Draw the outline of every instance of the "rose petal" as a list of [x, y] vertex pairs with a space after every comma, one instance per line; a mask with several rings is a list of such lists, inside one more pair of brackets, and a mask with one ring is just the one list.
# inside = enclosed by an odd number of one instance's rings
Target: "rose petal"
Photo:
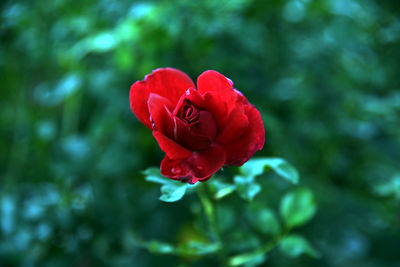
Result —
[[217, 131], [217, 125], [213, 115], [208, 109], [213, 103], [217, 104], [211, 100], [209, 104], [200, 94], [196, 89], [190, 88], [181, 97], [177, 105], [174, 110], [173, 114], [176, 115], [178, 114], [185, 102], [185, 99], [190, 101], [195, 107], [202, 110], [199, 111], [200, 115], [198, 123], [192, 125], [188, 125], [177, 117], [174, 117], [174, 140], [188, 148], [194, 150], [202, 150], [208, 148], [212, 142], [215, 138]]
[[177, 115], [179, 111], [184, 103], [186, 99], [193, 103], [196, 107], [201, 107], [204, 102], [204, 98], [203, 97], [199, 92], [199, 91], [193, 88], [188, 88], [190, 89], [186, 90], [184, 94], [182, 94], [178, 102], [177, 103], [173, 112], [174, 115]]
[[213, 116], [210, 112], [202, 110], [201, 112], [200, 110], [199, 122], [191, 127], [191, 131], [194, 136], [198, 136], [205, 137], [211, 142], [215, 139], [217, 132], [217, 126], [215, 120]]
[[224, 96], [230, 97], [232, 95], [233, 91], [233, 85], [232, 81], [227, 78], [223, 75], [217, 72], [212, 70], [209, 70], [204, 72], [198, 77], [197, 82], [197, 87], [200, 93], [203, 94], [207, 92], [211, 92], [215, 91]]
[[192, 152], [184, 147], [177, 143], [173, 140], [167, 137], [161, 133], [157, 131], [153, 131], [153, 135], [156, 139], [162, 151], [164, 151], [168, 157], [174, 160], [178, 159], [182, 159], [190, 157], [192, 154]]
[[250, 105], [245, 105], [244, 108], [246, 114], [249, 122], [248, 126], [245, 132], [237, 138], [229, 143], [225, 144], [224, 147], [227, 155], [226, 164], [240, 166], [244, 163], [256, 152], [262, 149], [265, 141], [265, 132], [262, 120], [260, 114], [256, 108]]
[[174, 129], [174, 140], [181, 144], [185, 147], [192, 150], [202, 150], [207, 148], [210, 146], [211, 142], [207, 136], [197, 134], [191, 130], [191, 127], [178, 118], [174, 117], [175, 128]]
[[196, 183], [198, 181], [204, 181], [208, 179], [216, 172], [222, 167], [225, 161], [225, 155], [224, 151], [221, 147], [217, 146], [213, 146], [206, 150], [199, 152], [193, 152], [191, 156], [187, 158], [179, 160], [173, 160], [167, 156], [163, 160], [161, 164], [161, 174], [167, 177], [184, 182], [188, 182], [192, 184]]
[[147, 75], [143, 81], [138, 81], [133, 84], [130, 89], [130, 96], [129, 94], [131, 110], [144, 125], [150, 129], [152, 129], [152, 125], [149, 117], [150, 115], [148, 109], [147, 103], [150, 93], [154, 93], [164, 97], [170, 100], [172, 105], [175, 106], [182, 94], [189, 88], [194, 87], [193, 81], [184, 73], [176, 69], [170, 68], [161, 68], [155, 70], [149, 75]]
[[214, 115], [213, 116], [217, 123], [217, 127], [219, 131], [223, 130], [225, 127], [228, 117], [230, 111], [228, 107], [228, 103], [227, 103], [225, 98], [220, 96], [215, 92], [208, 92], [204, 94], [204, 100], [201, 106], [201, 108], [210, 112]]
[[236, 140], [239, 137], [246, 131], [249, 125], [249, 121], [247, 116], [244, 112], [244, 110], [242, 106], [241, 106], [234, 108], [229, 115], [228, 119], [227, 120], [226, 125], [222, 132], [219, 135], [215, 141], [221, 144], [226, 144]]
[[173, 126], [172, 115], [169, 111], [173, 107], [170, 101], [166, 98], [154, 93], [150, 93], [148, 101], [148, 108], [150, 115], [150, 119], [152, 123], [152, 127], [153, 129], [163, 133], [170, 131]]

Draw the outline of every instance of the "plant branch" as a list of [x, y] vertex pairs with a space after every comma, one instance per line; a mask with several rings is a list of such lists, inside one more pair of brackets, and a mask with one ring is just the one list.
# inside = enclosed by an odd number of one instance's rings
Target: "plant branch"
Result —
[[221, 260], [226, 263], [227, 256], [223, 243], [222, 236], [221, 232], [219, 228], [216, 212], [216, 206], [213, 202], [208, 193], [207, 189], [206, 184], [200, 184], [197, 188], [197, 192], [203, 207], [205, 214], [208, 219], [211, 231], [213, 235], [221, 249], [220, 248], [221, 254]]

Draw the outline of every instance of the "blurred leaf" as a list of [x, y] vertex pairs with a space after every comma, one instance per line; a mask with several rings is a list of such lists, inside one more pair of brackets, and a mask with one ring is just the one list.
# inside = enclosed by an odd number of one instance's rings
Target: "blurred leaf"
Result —
[[256, 266], [262, 264], [266, 259], [266, 254], [261, 251], [257, 251], [257, 252], [246, 253], [234, 256], [229, 259], [228, 264], [231, 266], [238, 266], [242, 265], [247, 266]]
[[306, 239], [298, 235], [289, 235], [282, 239], [279, 246], [280, 251], [286, 255], [290, 257], [297, 257], [303, 254], [306, 254], [312, 257], [316, 258], [320, 257], [320, 253], [313, 248]]
[[87, 45], [89, 49], [95, 52], [106, 52], [112, 49], [118, 44], [118, 40], [114, 37], [117, 37], [111, 32], [103, 32], [91, 37], [87, 40]]
[[282, 199], [280, 205], [280, 211], [283, 218], [288, 228], [299, 226], [304, 224], [312, 218], [316, 211], [316, 206], [313, 194], [309, 189], [304, 188], [300, 188], [286, 194]]
[[177, 251], [180, 255], [195, 256], [200, 256], [210, 254], [212, 254], [216, 252], [220, 249], [220, 245], [216, 243], [206, 243], [195, 241], [190, 241], [182, 244], [177, 247]]
[[253, 200], [253, 199], [261, 190], [261, 186], [257, 183], [255, 182], [253, 177], [249, 176], [245, 177], [238, 175], [234, 177], [234, 181], [236, 186], [237, 191], [242, 198], [249, 201]]
[[236, 208], [229, 205], [230, 204], [225, 205], [221, 203], [218, 203], [218, 207], [216, 210], [217, 219], [218, 225], [221, 231], [225, 231], [236, 228], [235, 227], [236, 221], [234, 209]]
[[280, 233], [281, 228], [278, 220], [274, 212], [271, 210], [267, 208], [263, 208], [261, 209], [250, 209], [248, 216], [250, 217], [249, 219], [252, 225], [260, 231], [266, 234], [276, 235]]
[[374, 186], [374, 190], [376, 194], [387, 197], [388, 196], [392, 196], [397, 199], [400, 199], [400, 174], [399, 174], [392, 176], [388, 181], [379, 183]]
[[191, 241], [185, 242], [177, 246], [174, 246], [168, 243], [163, 242], [159, 241], [152, 241], [148, 242], [142, 242], [142, 246], [148, 249], [150, 252], [158, 254], [173, 254], [183, 256], [199, 256], [216, 253], [220, 249], [220, 245], [216, 243], [207, 243], [196, 241]]
[[241, 173], [246, 176], [257, 176], [263, 174], [266, 170], [271, 169], [279, 175], [294, 184], [297, 184], [299, 180], [299, 175], [296, 169], [290, 164], [286, 160], [279, 158], [259, 158], [255, 159], [252, 159], [239, 168]]
[[157, 183], [162, 184], [161, 189], [161, 195], [159, 199], [162, 201], [169, 202], [175, 202], [179, 200], [183, 197], [186, 192], [187, 187], [188, 185], [168, 178], [164, 177], [160, 174], [160, 170], [157, 168], [151, 167], [142, 172], [144, 173], [142, 174], [146, 175], [146, 181], [154, 182]]
[[222, 182], [216, 179], [213, 179], [213, 180], [209, 182], [209, 188], [212, 193], [214, 198], [216, 199], [220, 199], [230, 194], [236, 189], [235, 186], [235, 185], [227, 183]]
[[174, 247], [171, 245], [167, 243], [156, 241], [151, 241], [146, 245], [149, 251], [153, 253], [166, 254], [170, 254], [174, 252]]

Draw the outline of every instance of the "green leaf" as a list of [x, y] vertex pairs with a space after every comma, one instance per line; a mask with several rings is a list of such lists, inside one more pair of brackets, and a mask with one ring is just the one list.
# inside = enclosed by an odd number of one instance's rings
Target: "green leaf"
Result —
[[231, 206], [228, 202], [228, 204], [218, 203], [218, 208], [214, 211], [216, 211], [217, 220], [219, 229], [223, 232], [225, 231], [234, 230], [236, 224], [235, 207]]
[[161, 187], [161, 195], [159, 199], [162, 201], [169, 202], [175, 202], [181, 199], [184, 195], [186, 191], [186, 184], [179, 185], [171, 184], [166, 184]]
[[276, 235], [280, 233], [281, 229], [279, 222], [274, 212], [271, 210], [267, 208], [251, 208], [248, 214], [250, 222], [253, 226], [254, 227], [263, 233], [272, 235]]
[[377, 183], [374, 187], [374, 189], [375, 193], [381, 196], [386, 196], [384, 197], [392, 196], [395, 198], [400, 200], [400, 174], [398, 174], [393, 176], [389, 179], [384, 182]]
[[234, 177], [234, 181], [236, 186], [237, 191], [242, 198], [246, 200], [251, 201], [261, 190], [261, 186], [257, 183], [255, 182], [253, 177], [249, 176], [246, 177], [238, 175]]
[[195, 241], [189, 241], [178, 246], [177, 249], [177, 253], [181, 255], [194, 256], [200, 256], [210, 254], [212, 254], [216, 252], [220, 249], [220, 245], [216, 243], [206, 243]]
[[169, 202], [174, 202], [180, 200], [184, 195], [185, 194], [188, 187], [188, 184], [186, 184], [164, 177], [160, 174], [160, 170], [157, 168], [151, 167], [153, 168], [148, 168], [147, 170], [143, 171], [143, 174], [146, 175], [146, 181], [162, 184], [161, 189], [161, 195], [159, 199], [162, 201]]
[[316, 206], [313, 194], [309, 189], [304, 188], [300, 188], [286, 194], [282, 199], [280, 205], [280, 211], [283, 218], [285, 222], [289, 229], [293, 227], [302, 225], [309, 221], [314, 215], [316, 211]]
[[296, 235], [290, 235], [283, 238], [280, 243], [279, 248], [281, 252], [290, 257], [297, 257], [303, 254], [306, 254], [312, 257], [316, 258], [320, 257], [320, 253], [312, 247], [308, 241], [304, 238], [302, 236]]
[[212, 193], [214, 198], [216, 199], [220, 199], [232, 193], [236, 189], [235, 185], [227, 183], [222, 182], [216, 179], [211, 180], [213, 181], [208, 182], [209, 184], [209, 188]]
[[239, 266], [244, 264], [247, 266], [256, 266], [262, 264], [266, 259], [266, 254], [257, 251], [257, 252], [246, 253], [234, 256], [229, 259], [228, 264], [231, 266]]
[[174, 247], [171, 245], [163, 242], [155, 241], [151, 241], [147, 243], [146, 246], [149, 251], [153, 253], [164, 254], [172, 254], [174, 251]]
[[299, 175], [296, 169], [290, 164], [285, 160], [281, 158], [259, 158], [257, 159], [252, 159], [239, 168], [241, 173], [246, 176], [257, 176], [263, 174], [265, 170], [271, 169], [275, 172], [280, 176], [294, 184], [297, 184], [299, 180]]
[[161, 184], [169, 184], [170, 182], [174, 182], [171, 179], [164, 177], [160, 174], [160, 169], [155, 167], [150, 167], [142, 172], [146, 177], [145, 176], [146, 181], [153, 182]]
[[160, 254], [171, 254], [183, 256], [199, 256], [211, 254], [216, 253], [220, 249], [220, 245], [216, 243], [207, 243], [195, 241], [191, 241], [183, 243], [177, 246], [176, 247], [170, 244], [158, 241], [151, 241], [149, 242], [144, 242], [143, 246], [153, 253]]

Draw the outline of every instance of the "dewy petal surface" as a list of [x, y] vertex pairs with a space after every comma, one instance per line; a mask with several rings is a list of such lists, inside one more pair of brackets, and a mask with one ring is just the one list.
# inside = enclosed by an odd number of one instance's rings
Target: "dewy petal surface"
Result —
[[180, 160], [174, 160], [168, 157], [168, 155], [164, 158], [161, 164], [161, 174], [165, 176], [176, 180], [180, 180], [184, 182], [195, 183], [198, 181], [204, 181], [208, 179], [216, 172], [222, 167], [225, 161], [225, 152], [221, 147], [217, 146], [213, 146], [208, 149], [198, 152], [193, 152], [191, 156], [187, 158]]
[[147, 103], [151, 92], [164, 97], [170, 100], [171, 104], [175, 106], [181, 96], [187, 89], [195, 86], [193, 82], [185, 73], [173, 68], [161, 68], [156, 70], [155, 70], [149, 75], [147, 75], [143, 81], [138, 81], [133, 84], [130, 89], [130, 105], [133, 112], [144, 125], [150, 129], [152, 129], [152, 125], [150, 120], [150, 116]]

